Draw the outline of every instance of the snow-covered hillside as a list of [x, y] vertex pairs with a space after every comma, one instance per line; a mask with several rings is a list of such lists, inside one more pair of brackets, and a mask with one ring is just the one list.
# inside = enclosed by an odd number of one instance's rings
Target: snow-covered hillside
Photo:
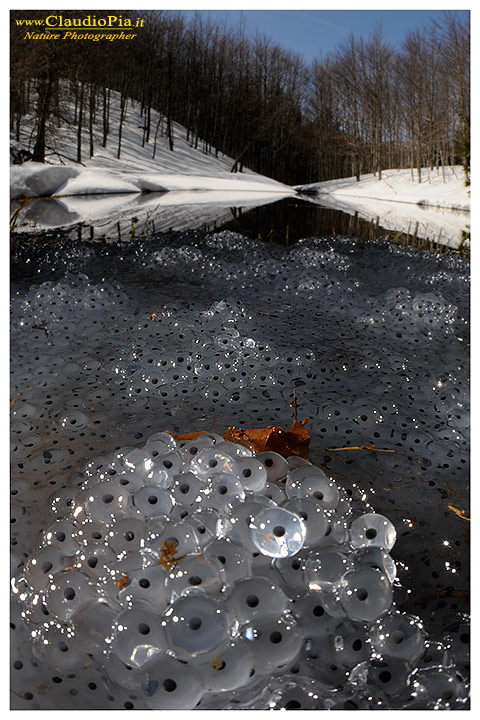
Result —
[[297, 188], [300, 192], [305, 191], [310, 201], [323, 206], [340, 210], [352, 215], [356, 214], [364, 220], [376, 222], [385, 229], [409, 234], [457, 248], [470, 228], [470, 191], [465, 185], [463, 168], [456, 166], [436, 170], [422, 169], [422, 183], [417, 183], [417, 175], [409, 170], [399, 169], [386, 170], [382, 172], [382, 181], [372, 174], [362, 175], [358, 183], [354, 177], [305, 185]]
[[344, 199], [348, 198], [348, 202], [353, 202], [350, 198], [357, 198], [362, 201], [369, 200], [379, 200], [393, 202], [411, 203], [425, 207], [445, 208], [459, 210], [470, 210], [470, 196], [469, 189], [465, 185], [465, 176], [461, 166], [455, 166], [432, 170], [425, 168], [421, 172], [422, 180], [421, 184], [417, 182], [417, 173], [407, 169], [395, 169], [383, 171], [381, 180], [373, 174], [360, 175], [360, 182], [354, 177], [310, 184], [296, 187], [301, 191], [313, 192], [318, 195]]
[[[62, 121], [61, 127], [52, 123], [47, 136], [47, 145], [55, 150], [47, 150], [46, 165], [29, 161], [11, 168], [11, 199], [26, 197], [84, 195], [103, 193], [133, 193], [172, 190], [225, 190], [232, 191], [293, 194], [293, 190], [281, 183], [248, 170], [242, 173], [230, 173], [234, 160], [221, 154], [205, 153], [201, 141], [196, 150], [186, 139], [186, 130], [177, 123], [173, 123], [174, 151], [170, 151], [167, 137], [158, 131], [154, 153], [155, 135], [159, 117], [157, 111], [152, 111], [150, 142], [142, 144], [144, 120], [139, 103], [128, 102], [122, 132], [121, 156], [117, 160], [120, 107], [119, 93], [111, 92], [110, 131], [106, 148], [101, 147], [102, 127], [100, 116], [94, 131], [94, 156], [89, 158], [88, 128], [83, 129], [82, 165], [75, 162], [77, 142], [75, 123]], [[28, 149], [33, 127], [33, 117], [24, 122], [20, 142], [12, 144]], [[67, 114], [73, 119], [73, 106], [71, 102], [67, 104]]]

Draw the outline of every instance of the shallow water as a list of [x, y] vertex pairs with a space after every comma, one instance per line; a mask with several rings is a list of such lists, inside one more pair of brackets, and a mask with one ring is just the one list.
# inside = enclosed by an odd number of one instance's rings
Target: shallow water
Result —
[[[202, 192], [175, 192], [134, 195], [97, 195], [31, 200], [20, 209], [16, 224], [17, 231], [35, 233], [47, 229], [67, 230], [81, 239], [124, 240], [134, 235], [150, 235], [171, 230], [201, 229], [206, 230], [231, 229], [249, 236], [288, 245], [301, 238], [352, 235], [365, 240], [387, 237], [399, 243], [422, 248], [442, 250], [446, 246], [456, 248], [462, 244], [462, 232], [469, 230], [469, 213], [444, 210], [435, 210], [397, 203], [378, 203], [372, 211], [351, 209], [345, 202], [339, 203], [324, 197], [295, 195], [284, 197], [271, 193], [263, 195], [256, 193], [225, 193], [206, 191]], [[11, 203], [12, 216], [19, 207], [18, 203]]]
[[[41, 234], [35, 244], [19, 238], [12, 268], [12, 499], [12, 534], [15, 562], [27, 561], [49, 520], [48, 498], [53, 491], [68, 485], [86, 462], [125, 446], [142, 445], [153, 432], [224, 431], [229, 427], [291, 426], [294, 399], [311, 435], [310, 457], [351, 493], [391, 519], [399, 535], [393, 555], [403, 584], [397, 599], [400, 609], [420, 616], [430, 637], [439, 641], [464, 625], [469, 608], [469, 260], [400, 246], [381, 240], [365, 243], [351, 238], [318, 237], [288, 245], [251, 239], [229, 231], [210, 234], [197, 230], [108, 242]], [[22, 694], [43, 683], [47, 695], [35, 695], [31, 708], [57, 708], [124, 707], [128, 692], [103, 688], [86, 700], [82, 684], [98, 680], [98, 672], [87, 669], [57, 684], [47, 669], [37, 668], [32, 676], [29, 643], [16, 609], [13, 660], [22, 666], [15, 676], [15, 691]], [[467, 644], [456, 661], [466, 673]]]

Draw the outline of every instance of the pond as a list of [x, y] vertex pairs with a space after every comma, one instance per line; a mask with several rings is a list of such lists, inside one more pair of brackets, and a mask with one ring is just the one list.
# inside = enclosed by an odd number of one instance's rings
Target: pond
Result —
[[[219, 709], [309, 706], [314, 693], [318, 709], [429, 709], [441, 680], [440, 709], [464, 709], [469, 699], [469, 260], [458, 253], [427, 252], [382, 238], [386, 231], [365, 221], [365, 241], [357, 239], [363, 220], [295, 196], [284, 199], [223, 197], [172, 194], [35, 201], [18, 215], [18, 229], [34, 230], [15, 238], [11, 280], [11, 530], [15, 601], [11, 616], [16, 709], [50, 709], [172, 709], [177, 685], [190, 690], [179, 698], [191, 709]], [[308, 458], [268, 456], [257, 472], [264, 484], [239, 478], [243, 449], [225, 458], [217, 495], [213, 475], [201, 473], [199, 447], [165, 436], [204, 431], [216, 454], [226, 432], [291, 428], [297, 414], [309, 436]], [[162, 623], [176, 653], [182, 642], [169, 618], [190, 593], [228, 622], [217, 629], [222, 649], [179, 654], [180, 664], [168, 652]], [[246, 499], [254, 504], [253, 521], [266, 508], [290, 513], [302, 529], [302, 554], [277, 558], [257, 549], [263, 539], [239, 519]], [[402, 617], [415, 632], [415, 648], [407, 641], [382, 663], [368, 653], [378, 614], [394, 625]], [[348, 557], [348, 573], [342, 561], [332, 594], [324, 595], [306, 572], [322, 549]], [[373, 513], [388, 518], [388, 545], [353, 546], [354, 522]], [[277, 589], [264, 605], [281, 609], [274, 618], [257, 615], [261, 587], [273, 584]], [[241, 609], [246, 619], [237, 632], [236, 587], [246, 581], [255, 583]], [[202, 634], [197, 618], [208, 619], [201, 606], [190, 620], [193, 637], [216, 641], [216, 631]], [[349, 606], [348, 583], [361, 576], [356, 598], [368, 616]], [[413, 669], [426, 685], [419, 698], [410, 691]], [[292, 476], [304, 459], [317, 481]], [[166, 550], [177, 571], [161, 574]], [[275, 519], [272, 534], [281, 538], [288, 527]], [[171, 537], [186, 550], [172, 560]], [[366, 678], [360, 689], [350, 681], [353, 671]], [[227, 554], [237, 527], [236, 551]], [[194, 562], [182, 581], [183, 563]], [[149, 676], [149, 652], [157, 674]], [[140, 609], [130, 607], [130, 592]]]
[[263, 195], [258, 193], [182, 192], [167, 192], [136, 195], [100, 195], [54, 198], [30, 201], [22, 205], [12, 203], [11, 212], [16, 230], [37, 233], [47, 229], [66, 230], [79, 239], [125, 239], [134, 235], [149, 235], [170, 230], [202, 229], [208, 231], [227, 228], [251, 237], [288, 245], [306, 237], [330, 237], [340, 235], [357, 236], [364, 240], [386, 237], [398, 243], [442, 251], [444, 247], [463, 248], [465, 235], [469, 228], [469, 213], [427, 209], [418, 206], [384, 202], [372, 212], [350, 209], [344, 203], [342, 207], [334, 206], [324, 198], [303, 195], [279, 196], [271, 193]]

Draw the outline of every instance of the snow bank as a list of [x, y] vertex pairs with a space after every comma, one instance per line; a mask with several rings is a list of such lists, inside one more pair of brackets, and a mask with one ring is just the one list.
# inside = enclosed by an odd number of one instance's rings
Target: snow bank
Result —
[[[169, 141], [159, 128], [164, 124], [157, 111], [152, 110], [152, 130], [150, 141], [146, 142], [143, 136], [144, 119], [140, 104], [131, 101], [127, 104], [123, 126], [120, 159], [118, 159], [118, 134], [120, 122], [120, 106], [118, 93], [112, 91], [109, 122], [111, 130], [104, 148], [101, 124], [94, 127], [94, 155], [88, 156], [89, 140], [88, 129], [84, 130], [82, 142], [82, 164], [76, 163], [72, 157], [72, 149], [77, 147], [76, 126], [73, 121], [73, 106], [70, 95], [65, 93], [65, 106], [70, 109], [72, 122], [48, 128], [46, 164], [29, 162], [12, 166], [10, 196], [13, 200], [28, 197], [88, 195], [104, 193], [160, 192], [172, 190], [191, 191], [232, 191], [295, 194], [291, 187], [246, 169], [243, 173], [230, 173], [234, 159], [214, 151], [206, 152], [202, 140], [195, 143], [188, 141], [186, 128], [173, 122], [174, 151], [170, 150]], [[34, 116], [23, 123], [20, 141], [12, 140], [12, 146], [31, 150]]]
[[469, 190], [465, 185], [464, 173], [461, 166], [454, 166], [431, 170], [425, 167], [422, 171], [422, 182], [418, 184], [416, 170], [412, 177], [411, 169], [395, 169], [383, 171], [381, 180], [373, 174], [360, 175], [360, 182], [354, 177], [310, 184], [296, 187], [298, 191], [313, 192], [318, 195], [345, 199], [350, 198], [377, 200], [414, 204], [423, 206], [470, 211], [470, 197]]
[[60, 197], [82, 195], [152, 192], [163, 192], [172, 190], [191, 191], [227, 191], [256, 192], [282, 194], [295, 194], [293, 189], [276, 181], [263, 176], [248, 174], [234, 174], [220, 171], [213, 175], [202, 175], [175, 173], [163, 174], [125, 172], [120, 170], [104, 170], [97, 168], [76, 168], [64, 166], [55, 167], [38, 163], [28, 162], [22, 165], [13, 167], [11, 175], [11, 199], [52, 196]]

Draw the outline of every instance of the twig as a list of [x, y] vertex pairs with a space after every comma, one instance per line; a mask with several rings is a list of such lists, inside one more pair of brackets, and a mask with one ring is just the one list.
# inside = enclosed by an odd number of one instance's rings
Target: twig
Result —
[[399, 451], [391, 449], [381, 449], [377, 448], [373, 445], [364, 444], [366, 445], [335, 448], [327, 448], [327, 451], [334, 452], [356, 450], [368, 450], [378, 452], [384, 452], [400, 454], [405, 454]]
[[452, 505], [449, 504], [448, 507], [451, 510], [462, 519], [471, 522], [471, 518], [470, 518], [466, 516], [466, 512], [465, 510], [461, 510]]

